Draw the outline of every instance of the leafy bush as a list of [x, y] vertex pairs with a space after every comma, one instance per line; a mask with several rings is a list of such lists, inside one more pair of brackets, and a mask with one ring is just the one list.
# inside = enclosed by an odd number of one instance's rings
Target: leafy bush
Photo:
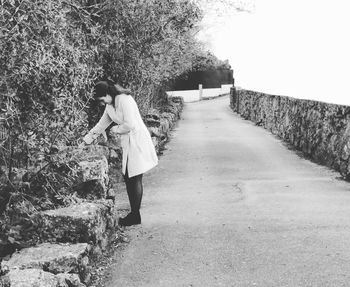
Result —
[[168, 81], [190, 68], [192, 60], [202, 49], [193, 36], [197, 30], [196, 23], [201, 19], [200, 10], [190, 1], [185, 0], [113, 1], [60, 0], [56, 1], [2, 0], [0, 55], [0, 90], [2, 110], [1, 123], [8, 133], [6, 141], [0, 148], [2, 165], [6, 165], [10, 177], [12, 166], [20, 166], [41, 168], [47, 164], [47, 156], [65, 146], [74, 144], [87, 129], [87, 112], [89, 105], [88, 100], [91, 96], [93, 84], [99, 79], [109, 77], [133, 90], [141, 110], [145, 113], [149, 107], [159, 100], [154, 96], [164, 96], [164, 87]]
[[[104, 73], [123, 85], [129, 87], [134, 91], [136, 99], [143, 113], [164, 95], [158, 88], [165, 86], [170, 80], [191, 68], [192, 62], [198, 53], [201, 53], [202, 47], [195, 39], [195, 35], [198, 30], [196, 25], [201, 18], [201, 13], [198, 7], [188, 0], [166, 0], [132, 1], [126, 0], [114, 1], [106, 1], [108, 6], [101, 18], [104, 31], [108, 36], [108, 44], [104, 52]], [[109, 21], [112, 17], [116, 21]]]
[[213, 54], [209, 51], [204, 51], [201, 53], [197, 54], [193, 62], [192, 68], [192, 72], [198, 71], [219, 70], [227, 70], [231, 69], [231, 67], [227, 59], [223, 61], [219, 59]]
[[59, 165], [51, 159], [53, 155], [67, 146], [76, 145], [82, 135], [86, 133], [90, 125], [95, 123], [101, 110], [91, 109], [91, 99], [94, 84], [99, 80], [109, 78], [133, 90], [136, 99], [143, 114], [156, 105], [165, 101], [165, 89], [171, 80], [192, 68], [194, 62], [205, 53], [200, 43], [194, 39], [198, 29], [197, 24], [201, 18], [201, 10], [190, 0], [7, 0], [1, 0], [0, 23], [0, 197], [1, 202], [0, 207], [8, 205], [8, 210], [3, 218], [6, 222], [10, 217], [28, 218], [37, 211], [67, 204], [77, 199], [70, 198], [69, 192], [64, 192], [74, 180], [74, 165], [69, 167], [69, 163]]
[[96, 59], [96, 53], [92, 46], [96, 35], [86, 32], [89, 22], [85, 14], [64, 1], [46, 1], [14, 0], [4, 1], [0, 23], [2, 29], [0, 45], [1, 56], [0, 61], [1, 68], [0, 75], [0, 81], [3, 115], [3, 124], [9, 132], [8, 142], [2, 148], [2, 157], [10, 156], [5, 163], [11, 165], [10, 159], [21, 159], [20, 165], [40, 167], [46, 164], [46, 156], [51, 153], [52, 149], [71, 144], [77, 139], [77, 135], [83, 132], [86, 115], [82, 112], [86, 108], [92, 85], [101, 74], [102, 70]]

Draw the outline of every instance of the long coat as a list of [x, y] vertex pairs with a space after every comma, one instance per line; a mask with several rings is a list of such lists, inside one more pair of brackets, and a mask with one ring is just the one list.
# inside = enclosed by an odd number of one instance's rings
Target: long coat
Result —
[[117, 123], [117, 126], [112, 127], [111, 131], [121, 135], [121, 144], [123, 153], [122, 162], [122, 171], [125, 176], [126, 168], [128, 169], [128, 176], [131, 177], [141, 174], [149, 170], [158, 164], [158, 160], [154, 146], [149, 132], [142, 119], [136, 103], [132, 96], [124, 94], [121, 94], [115, 97], [115, 106], [108, 104], [106, 105], [104, 113], [99, 121], [89, 132], [84, 138], [85, 143], [90, 143], [100, 135], [113, 122]]

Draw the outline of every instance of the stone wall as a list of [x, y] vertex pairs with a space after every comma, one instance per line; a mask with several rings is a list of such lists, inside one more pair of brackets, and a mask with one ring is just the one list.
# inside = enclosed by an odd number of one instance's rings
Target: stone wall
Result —
[[[80, 170], [74, 184], [78, 202], [74, 204], [56, 209], [43, 211], [33, 215], [34, 226], [31, 233], [26, 236], [37, 244], [18, 245], [16, 253], [8, 252], [0, 255], [0, 287], [46, 286], [55, 287], [78, 287], [91, 286], [92, 261], [107, 250], [108, 246], [115, 243], [116, 237], [120, 232], [117, 224], [119, 213], [116, 202], [110, 187], [110, 168], [118, 169], [120, 175], [121, 148], [118, 142], [112, 139], [108, 144], [102, 146], [98, 144], [85, 147], [70, 147], [60, 152], [56, 159], [64, 162], [73, 160], [78, 163]], [[144, 120], [150, 132], [156, 150], [160, 155], [164, 145], [168, 140], [170, 131], [179, 119], [184, 103], [183, 98], [172, 98], [159, 110], [155, 110], [145, 116]], [[11, 246], [12, 242], [3, 242], [4, 250]], [[117, 180], [122, 177], [113, 175]]]
[[250, 120], [263, 127], [303, 152], [305, 156], [320, 164], [325, 165], [335, 170], [340, 172], [345, 179], [350, 180], [350, 168], [349, 164], [350, 160], [350, 107], [315, 101], [298, 99], [288, 97], [272, 95], [246, 90], [239, 90], [232, 87], [230, 95], [230, 104], [231, 108], [245, 119]]

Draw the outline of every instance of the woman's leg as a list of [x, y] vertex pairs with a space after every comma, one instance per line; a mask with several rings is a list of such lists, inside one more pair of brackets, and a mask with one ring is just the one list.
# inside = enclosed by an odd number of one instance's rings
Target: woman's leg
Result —
[[139, 211], [141, 206], [142, 198], [143, 194], [142, 175], [142, 174], [129, 178], [127, 170], [124, 178], [130, 205], [131, 211], [125, 218], [121, 218], [119, 222], [120, 225], [128, 226], [141, 223], [141, 219]]
[[126, 172], [124, 176], [125, 185], [126, 185], [127, 194], [129, 199], [130, 207], [131, 207], [133, 200], [132, 183], [128, 176], [128, 173], [126, 169]]
[[142, 175], [143, 174], [141, 174], [130, 178], [131, 182], [132, 189], [132, 196], [133, 200], [131, 204], [131, 212], [138, 213], [141, 207], [142, 198], [143, 194]]

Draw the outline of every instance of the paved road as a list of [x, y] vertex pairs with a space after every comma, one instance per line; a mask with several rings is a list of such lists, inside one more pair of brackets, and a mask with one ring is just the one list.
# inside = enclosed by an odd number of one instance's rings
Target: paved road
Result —
[[338, 174], [301, 158], [264, 129], [242, 119], [230, 111], [228, 97], [188, 104], [158, 167], [145, 176], [145, 195], [142, 209], [143, 221], [142, 226], [127, 228], [132, 241], [116, 255], [116, 263], [111, 266], [111, 277], [106, 279], [107, 287], [148, 286], [279, 286], [350, 286], [350, 184], [337, 179]]

